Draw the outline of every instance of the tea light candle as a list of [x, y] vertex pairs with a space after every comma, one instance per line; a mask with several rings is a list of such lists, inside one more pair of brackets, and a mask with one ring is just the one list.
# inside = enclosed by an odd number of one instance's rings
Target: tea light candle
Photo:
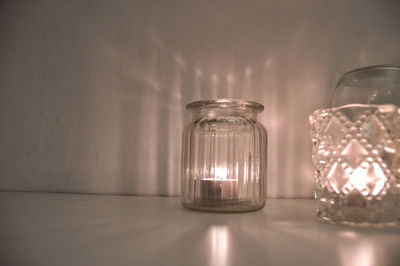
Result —
[[202, 179], [200, 182], [200, 191], [201, 189], [200, 195], [203, 200], [231, 200], [238, 199], [238, 180], [226, 180], [206, 179]]

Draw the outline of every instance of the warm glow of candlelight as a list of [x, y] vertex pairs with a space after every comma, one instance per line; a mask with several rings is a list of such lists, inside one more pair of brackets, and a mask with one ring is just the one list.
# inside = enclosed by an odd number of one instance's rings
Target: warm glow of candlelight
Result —
[[398, 128], [399, 111], [398, 107], [391, 105], [376, 105], [353, 104], [334, 108], [315, 111], [310, 119], [314, 141], [313, 154], [313, 161], [316, 167], [315, 173], [317, 184], [316, 197], [319, 203], [319, 216], [335, 222], [374, 223], [384, 223], [396, 220], [397, 215], [392, 206], [397, 206], [396, 192], [391, 188], [396, 182], [394, 175], [399, 167], [399, 163], [395, 158], [399, 148], [395, 141], [399, 133]]
[[360, 240], [355, 244], [349, 245], [339, 246], [339, 254], [342, 266], [357, 265], [362, 265], [369, 266], [376, 265], [376, 251], [372, 243], [366, 240]]
[[215, 170], [215, 179], [223, 180], [227, 180], [227, 168], [223, 167], [216, 167]]
[[[238, 99], [215, 99], [217, 100], [196, 101], [187, 105], [187, 109], [193, 112], [193, 120], [184, 128], [182, 151], [182, 188], [181, 199], [184, 206], [193, 209], [216, 211], [231, 211], [235, 212], [256, 210], [265, 206], [265, 199], [267, 134], [265, 128], [256, 120], [257, 114], [263, 110], [263, 106], [255, 102]], [[217, 89], [218, 85], [228, 84], [226, 96], [230, 97], [232, 83], [236, 82], [234, 74], [227, 72], [226, 81], [215, 73], [210, 77], [214, 84], [213, 88]]]
[[228, 236], [228, 230], [226, 226], [215, 225], [210, 228], [209, 234], [210, 242], [211, 242], [209, 246], [211, 250], [210, 249], [211, 258], [210, 265], [221, 265], [221, 266], [230, 264], [229, 263], [229, 248], [228, 243], [229, 245]]
[[[226, 167], [215, 167], [214, 170], [214, 176], [211, 171], [211, 173], [210, 176], [206, 178], [202, 178], [202, 180], [211, 181], [238, 181], [237, 179], [233, 178], [228, 178], [228, 168]], [[236, 171], [237, 173], [237, 170]]]

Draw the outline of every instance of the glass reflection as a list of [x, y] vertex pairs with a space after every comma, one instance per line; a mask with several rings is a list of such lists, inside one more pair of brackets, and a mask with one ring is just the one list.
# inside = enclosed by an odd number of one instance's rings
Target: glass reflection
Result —
[[228, 231], [227, 227], [222, 225], [213, 225], [208, 232], [208, 239], [210, 244], [208, 245], [211, 249], [209, 253], [210, 255], [210, 261], [209, 265], [217, 265], [219, 266], [228, 265], [228, 257], [229, 255], [228, 250], [229, 246]]
[[[356, 265], [371, 266], [376, 265], [376, 251], [371, 241], [363, 240], [354, 240], [342, 245], [339, 245], [338, 249], [341, 265], [342, 266], [352, 266]], [[352, 234], [347, 238], [354, 239], [354, 235]]]

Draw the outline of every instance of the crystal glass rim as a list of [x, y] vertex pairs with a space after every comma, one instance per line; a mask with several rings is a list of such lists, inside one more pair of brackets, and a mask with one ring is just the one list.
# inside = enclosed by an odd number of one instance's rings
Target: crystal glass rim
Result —
[[319, 108], [313, 111], [312, 114], [314, 114], [323, 111], [333, 111], [331, 112], [339, 111], [339, 110], [351, 107], [362, 107], [366, 108], [371, 107], [378, 107], [376, 108], [382, 107], [393, 108], [394, 110], [398, 109], [400, 113], [400, 110], [398, 106], [393, 104], [360, 104], [356, 103], [354, 104], [348, 104], [341, 106], [332, 107], [328, 108]]
[[335, 87], [339, 87], [337, 86], [344, 80], [350, 76], [351, 76], [360, 72], [366, 71], [377, 70], [385, 70], [396, 71], [400, 73], [400, 65], [396, 65], [385, 64], [381, 65], [373, 65], [359, 68], [351, 70], [342, 74], [339, 79]]
[[344, 73], [342, 76], [347, 76], [345, 75], [351, 74], [362, 71], [369, 70], [380, 70], [384, 69], [391, 70], [400, 71], [400, 65], [396, 65], [385, 64], [381, 65], [373, 65], [359, 68], [355, 69], [349, 71]]
[[206, 107], [206, 108], [211, 107], [216, 107], [227, 108], [232, 107], [245, 108], [249, 108], [255, 110], [256, 112], [260, 112], [264, 110], [264, 106], [262, 104], [252, 101], [245, 100], [241, 99], [235, 99], [219, 98], [221, 99], [203, 100], [195, 101], [190, 103], [186, 105], [186, 109], [189, 110], [193, 110], [200, 109]]

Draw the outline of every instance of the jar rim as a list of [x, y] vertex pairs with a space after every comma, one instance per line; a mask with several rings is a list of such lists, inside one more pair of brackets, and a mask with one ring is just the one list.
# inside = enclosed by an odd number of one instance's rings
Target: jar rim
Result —
[[264, 110], [264, 106], [262, 104], [252, 101], [250, 101], [242, 99], [235, 99], [219, 98], [221, 99], [201, 100], [192, 102], [186, 105], [186, 109], [189, 110], [195, 110], [197, 109], [214, 107], [227, 108], [233, 107], [240, 108], [249, 108], [255, 110], [256, 112], [260, 112]]

